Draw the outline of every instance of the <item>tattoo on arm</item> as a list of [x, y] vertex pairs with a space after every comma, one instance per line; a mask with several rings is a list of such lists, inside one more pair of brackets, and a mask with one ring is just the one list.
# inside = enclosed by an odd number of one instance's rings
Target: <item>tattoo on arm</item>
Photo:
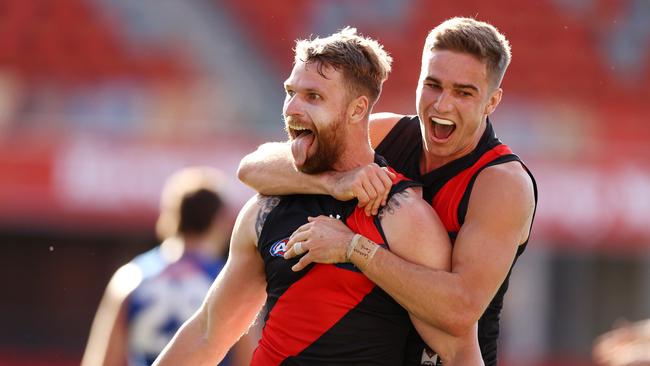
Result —
[[404, 190], [393, 194], [384, 207], [381, 208], [378, 214], [379, 219], [382, 220], [385, 216], [394, 214], [396, 210], [398, 210], [401, 206], [405, 204], [405, 200], [410, 196], [409, 190]]
[[280, 201], [280, 197], [276, 196], [269, 196], [259, 195], [258, 198], [257, 204], [262, 207], [259, 209], [255, 225], [256, 234], [258, 239], [259, 239], [262, 230], [268, 216], [271, 211], [278, 205]]

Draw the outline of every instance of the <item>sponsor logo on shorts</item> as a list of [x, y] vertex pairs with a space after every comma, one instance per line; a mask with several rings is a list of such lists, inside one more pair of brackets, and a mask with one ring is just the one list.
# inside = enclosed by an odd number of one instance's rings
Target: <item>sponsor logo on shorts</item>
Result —
[[280, 240], [273, 244], [270, 249], [269, 251], [272, 256], [277, 257], [283, 257], [286, 251], [286, 247], [289, 240], [289, 238], [285, 238], [285, 239]]

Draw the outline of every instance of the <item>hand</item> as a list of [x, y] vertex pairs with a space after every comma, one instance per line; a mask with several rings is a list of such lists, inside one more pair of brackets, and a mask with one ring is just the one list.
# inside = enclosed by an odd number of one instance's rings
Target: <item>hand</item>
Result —
[[343, 201], [358, 198], [358, 207], [365, 207], [365, 211], [366, 215], [376, 215], [380, 207], [385, 205], [395, 174], [391, 172], [385, 167], [381, 167], [374, 163], [345, 172], [335, 173], [332, 178], [333, 182], [328, 189], [331, 196]]
[[[326, 216], [315, 217], [309, 217], [308, 222], [297, 229], [291, 236], [287, 244], [284, 256], [286, 260], [306, 252], [292, 270], [297, 272], [303, 269], [311, 263], [341, 263], [346, 262], [346, 254], [348, 245], [354, 234], [342, 221]], [[297, 254], [294, 247], [297, 242], [301, 242], [301, 253]]]
[[625, 324], [598, 337], [595, 342], [593, 349], [593, 357], [596, 364], [606, 366], [639, 366], [650, 365], [650, 325], [650, 321], [646, 320], [641, 322], [630, 324]]

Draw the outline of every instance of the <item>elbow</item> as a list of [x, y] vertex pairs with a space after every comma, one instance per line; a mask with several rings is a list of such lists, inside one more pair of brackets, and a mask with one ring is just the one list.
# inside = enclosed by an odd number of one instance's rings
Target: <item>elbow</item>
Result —
[[249, 185], [250, 176], [252, 169], [252, 164], [248, 161], [247, 157], [244, 157], [240, 162], [238, 167], [237, 170], [237, 178], [243, 183]]
[[257, 190], [256, 183], [256, 171], [259, 171], [261, 167], [260, 163], [255, 156], [256, 152], [252, 152], [254, 153], [249, 154], [242, 159], [239, 164], [236, 172], [238, 180], [251, 188]]
[[476, 321], [470, 320], [469, 317], [457, 317], [460, 319], [454, 319], [445, 324], [443, 330], [448, 334], [452, 336], [457, 338], [461, 338], [465, 336], [474, 329], [474, 325], [476, 324]]
[[276, 144], [277, 143], [268, 143], [261, 145], [254, 151], [242, 158], [237, 169], [237, 178], [243, 183], [257, 191], [259, 187], [256, 187], [260, 181], [260, 175], [259, 171], [266, 165], [268, 164], [268, 156], [273, 154]]
[[[450, 315], [442, 325], [443, 331], [454, 337], [462, 337], [473, 331], [476, 332], [476, 325], [483, 312], [481, 309], [470, 296], [462, 296], [462, 298], [455, 304], [454, 309], [450, 309], [449, 313]], [[463, 309], [462, 311], [458, 311], [458, 309]]]

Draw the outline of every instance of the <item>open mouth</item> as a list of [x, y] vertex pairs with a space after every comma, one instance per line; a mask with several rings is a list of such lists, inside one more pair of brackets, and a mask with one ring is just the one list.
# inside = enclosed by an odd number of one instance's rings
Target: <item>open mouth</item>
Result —
[[306, 137], [305, 134], [313, 134], [312, 130], [308, 128], [300, 126], [288, 126], [289, 133], [292, 140], [294, 140], [302, 136], [302, 137]]
[[295, 164], [299, 168], [303, 165], [310, 155], [313, 154], [315, 138], [314, 131], [306, 127], [292, 125], [288, 125], [287, 127], [291, 141], [291, 149]]
[[449, 138], [455, 130], [456, 126], [454, 122], [449, 120], [440, 118], [433, 117], [429, 119], [431, 120], [433, 127], [433, 134], [435, 138], [441, 140], [445, 140]]

